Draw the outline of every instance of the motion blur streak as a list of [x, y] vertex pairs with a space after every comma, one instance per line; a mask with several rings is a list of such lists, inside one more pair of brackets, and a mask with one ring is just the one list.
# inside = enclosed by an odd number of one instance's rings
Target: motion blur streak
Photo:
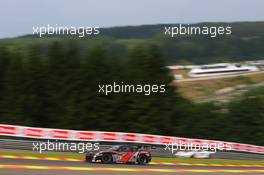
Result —
[[85, 167], [73, 167], [53, 166], [38, 166], [18, 165], [0, 165], [0, 169], [25, 169], [44, 170], [60, 170], [79, 171], [107, 171], [126, 172], [160, 172], [173, 173], [182, 172], [187, 173], [185, 172], [196, 173], [264, 173], [264, 170], [240, 170], [232, 169], [234, 170], [224, 169], [217, 170], [193, 169], [147, 169], [127, 168], [105, 168]]
[[[185, 163], [167, 162], [151, 162], [148, 164], [153, 165], [171, 165], [188, 166], [207, 166], [224, 167], [264, 167], [264, 163], [256, 164], [225, 164], [207, 163]], [[69, 158], [51, 157], [46, 157], [28, 156], [23, 156], [5, 155], [0, 155], [0, 158], [17, 159], [21, 159], [38, 160], [44, 160], [61, 161], [68, 161], [73, 162], [71, 161], [78, 162], [83, 162], [83, 160], [81, 159], [73, 158]]]

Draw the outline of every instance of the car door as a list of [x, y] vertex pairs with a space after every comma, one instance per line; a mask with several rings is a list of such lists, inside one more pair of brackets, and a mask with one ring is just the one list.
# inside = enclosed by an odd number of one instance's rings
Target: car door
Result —
[[130, 158], [134, 155], [134, 151], [131, 147], [127, 147], [123, 146], [125, 147], [120, 147], [119, 150], [118, 157], [117, 161], [121, 163], [125, 163], [129, 162]]

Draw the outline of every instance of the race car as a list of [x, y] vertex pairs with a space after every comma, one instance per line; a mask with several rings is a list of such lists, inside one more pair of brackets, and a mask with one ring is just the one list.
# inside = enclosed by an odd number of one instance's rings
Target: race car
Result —
[[215, 152], [200, 150], [194, 150], [192, 151], [179, 151], [176, 153], [175, 154], [176, 157], [181, 158], [211, 158], [212, 155], [216, 153]]
[[151, 160], [151, 155], [148, 151], [144, 150], [141, 150], [140, 148], [133, 146], [121, 145], [117, 145], [119, 146], [114, 146], [109, 149], [103, 151], [95, 152], [88, 152], [85, 157], [87, 163], [88, 162], [95, 162], [99, 161], [102, 163], [108, 164], [113, 163], [127, 163], [142, 164], [146, 164], [150, 162]]

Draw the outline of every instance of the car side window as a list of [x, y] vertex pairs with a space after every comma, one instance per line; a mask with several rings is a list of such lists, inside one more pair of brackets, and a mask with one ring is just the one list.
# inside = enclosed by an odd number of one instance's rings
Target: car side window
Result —
[[129, 147], [122, 147], [118, 150], [121, 152], [132, 152], [133, 150]]

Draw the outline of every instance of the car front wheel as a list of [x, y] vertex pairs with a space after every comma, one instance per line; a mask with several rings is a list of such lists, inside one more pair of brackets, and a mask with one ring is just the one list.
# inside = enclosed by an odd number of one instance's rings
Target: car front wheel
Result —
[[101, 159], [102, 161], [102, 163], [107, 164], [112, 163], [113, 160], [112, 155], [108, 154], [104, 154]]
[[142, 165], [142, 164], [146, 164], [148, 160], [147, 161], [147, 156], [145, 155], [140, 155], [138, 159], [138, 163]]

